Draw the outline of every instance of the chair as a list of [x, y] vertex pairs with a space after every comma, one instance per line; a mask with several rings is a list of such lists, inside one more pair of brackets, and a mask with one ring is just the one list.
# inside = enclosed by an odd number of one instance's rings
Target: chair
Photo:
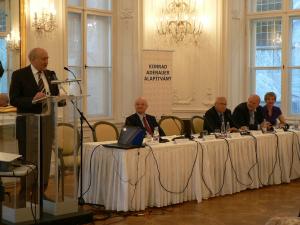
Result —
[[119, 133], [115, 125], [109, 122], [103, 121], [97, 121], [93, 126], [94, 130], [93, 131], [93, 139], [95, 142], [110, 141], [114, 140], [118, 140], [119, 134]]
[[[77, 129], [77, 139], [74, 139], [74, 128], [72, 124], [66, 123], [58, 123], [57, 132], [58, 153], [59, 163], [60, 161], [59, 168], [59, 177], [61, 174], [63, 178], [65, 173], [66, 168], [74, 168], [74, 163], [77, 167], [78, 166], [80, 165], [80, 159], [81, 158], [77, 157], [77, 162], [76, 164], [75, 164], [73, 155], [74, 155], [74, 150], [78, 152], [79, 148], [79, 142], [80, 142], [79, 138], [80, 138], [79, 132]], [[64, 179], [62, 179], [62, 187], [64, 187]], [[62, 188], [62, 192], [63, 190], [65, 188]], [[78, 172], [79, 174], [79, 170], [78, 168]], [[74, 148], [75, 145], [75, 150]]]
[[193, 116], [190, 121], [192, 131], [194, 134], [199, 133], [203, 131], [204, 119], [203, 117], [199, 116]]
[[162, 128], [166, 135], [167, 136], [176, 135], [180, 135], [184, 134], [184, 125], [183, 121], [179, 118], [175, 116], [164, 116], [160, 119], [159, 124], [161, 128]]

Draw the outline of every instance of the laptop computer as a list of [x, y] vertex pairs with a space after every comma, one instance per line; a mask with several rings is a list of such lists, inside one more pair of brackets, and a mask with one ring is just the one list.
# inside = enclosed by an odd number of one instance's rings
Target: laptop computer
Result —
[[130, 149], [144, 147], [143, 142], [144, 137], [145, 137], [145, 130], [139, 127], [129, 126], [124, 126], [121, 130], [119, 138], [117, 143], [106, 144], [102, 145], [105, 147], [112, 148], [126, 149]]

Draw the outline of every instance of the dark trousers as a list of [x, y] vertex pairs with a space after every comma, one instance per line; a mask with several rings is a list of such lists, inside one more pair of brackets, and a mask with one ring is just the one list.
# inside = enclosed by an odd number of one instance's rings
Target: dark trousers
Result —
[[[17, 121], [17, 133], [19, 152], [23, 157], [27, 161], [32, 163], [38, 166], [39, 158], [40, 156], [37, 148], [41, 147], [42, 156], [42, 166], [43, 174], [41, 175], [43, 178], [43, 184], [41, 184], [45, 191], [47, 186], [50, 172], [51, 156], [52, 148], [54, 137], [54, 121], [51, 115], [44, 116], [39, 117], [34, 115], [28, 115], [24, 116], [18, 116]], [[36, 185], [37, 177], [33, 172], [30, 175], [21, 179], [21, 192], [25, 192], [26, 188], [30, 190]], [[38, 129], [40, 126], [40, 130]]]

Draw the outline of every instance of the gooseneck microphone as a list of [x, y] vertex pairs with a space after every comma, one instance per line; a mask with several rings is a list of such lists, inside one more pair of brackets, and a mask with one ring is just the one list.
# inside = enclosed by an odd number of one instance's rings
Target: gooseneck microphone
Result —
[[[77, 78], [73, 71], [66, 67], [64, 67], [64, 71], [65, 70], [71, 73], [75, 80], [77, 80]], [[77, 83], [79, 87], [80, 91], [80, 94], [82, 94], [82, 89], [80, 84], [78, 80]]]

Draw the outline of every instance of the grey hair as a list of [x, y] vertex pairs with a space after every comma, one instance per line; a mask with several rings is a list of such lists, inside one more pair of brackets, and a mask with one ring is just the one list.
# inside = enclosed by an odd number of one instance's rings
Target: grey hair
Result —
[[43, 51], [47, 51], [42, 48], [34, 48], [29, 52], [28, 57], [29, 61], [31, 62], [37, 58], [39, 52]]

